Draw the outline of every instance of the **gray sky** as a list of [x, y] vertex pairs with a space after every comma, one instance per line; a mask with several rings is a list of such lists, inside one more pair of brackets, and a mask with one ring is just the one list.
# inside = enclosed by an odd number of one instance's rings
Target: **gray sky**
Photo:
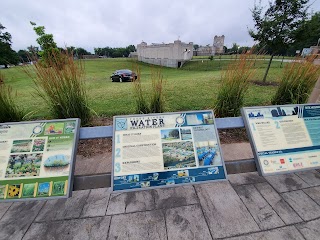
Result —
[[[36, 42], [37, 37], [32, 28], [30, 21], [46, 27], [46, 33], [52, 33], [59, 47], [69, 46], [82, 47], [92, 52], [94, 47], [124, 47], [131, 44], [137, 45], [143, 40], [148, 43], [169, 43], [179, 38], [184, 42], [193, 42], [201, 45], [212, 44], [214, 35], [225, 35], [225, 45], [231, 48], [233, 41], [242, 46], [246, 45], [250, 46], [254, 43], [248, 34], [248, 28], [253, 28], [253, 22], [250, 10], [254, 4], [254, 0], [143, 0], [34, 0], [7, 0], [1, 2], [0, 17], [0, 23], [6, 27], [5, 31], [11, 32], [12, 38], [12, 46], [14, 50], [25, 49], [31, 45], [39, 46]], [[320, 0], [310, 0], [314, 2], [311, 8], [314, 11], [320, 11]], [[262, 2], [267, 4], [266, 0]]]

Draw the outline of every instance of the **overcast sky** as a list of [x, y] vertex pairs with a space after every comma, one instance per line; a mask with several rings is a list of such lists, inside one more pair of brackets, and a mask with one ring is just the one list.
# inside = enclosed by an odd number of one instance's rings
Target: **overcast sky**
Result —
[[[254, 43], [248, 34], [248, 28], [253, 28], [253, 22], [250, 10], [254, 4], [254, 0], [122, 0], [23, 0], [3, 0], [0, 6], [0, 22], [12, 36], [12, 46], [14, 50], [25, 49], [30, 45], [39, 46], [36, 42], [37, 37], [32, 28], [30, 20], [46, 27], [46, 33], [52, 33], [59, 47], [69, 46], [82, 47], [93, 53], [93, 47], [125, 47], [131, 44], [138, 45], [142, 40], [148, 43], [169, 43], [179, 38], [184, 42], [193, 42], [201, 45], [212, 44], [214, 35], [225, 35], [225, 45], [230, 48], [234, 42], [242, 46], [246, 45], [250, 46]], [[320, 0], [312, 0], [312, 11], [320, 11]], [[262, 2], [267, 4], [266, 0]]]

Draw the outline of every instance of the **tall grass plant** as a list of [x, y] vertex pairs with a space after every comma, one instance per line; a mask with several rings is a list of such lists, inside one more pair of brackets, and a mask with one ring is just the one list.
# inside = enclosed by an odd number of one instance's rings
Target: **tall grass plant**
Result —
[[[91, 111], [88, 105], [88, 101], [85, 82], [85, 74], [83, 61], [79, 60], [75, 61], [72, 54], [67, 52], [59, 52], [53, 51], [49, 58], [46, 59], [48, 64], [44, 65], [40, 62], [36, 62], [33, 66], [25, 68], [25, 70], [30, 77], [32, 77], [36, 86], [37, 95], [41, 97], [47, 105], [51, 113], [54, 118], [81, 118], [81, 125], [86, 125], [90, 122], [91, 116]], [[64, 64], [62, 65], [61, 59], [64, 59]]]
[[307, 102], [309, 96], [312, 91], [319, 76], [320, 72], [320, 66], [313, 63], [316, 56], [311, 56], [305, 59], [298, 59], [286, 65], [280, 78], [279, 86], [275, 94], [272, 98], [271, 102], [275, 105], [288, 104], [302, 104]]
[[22, 120], [24, 116], [23, 112], [16, 104], [14, 100], [15, 97], [12, 91], [12, 88], [6, 85], [5, 84], [5, 78], [4, 74], [0, 72], [0, 122], [13, 122], [20, 121]]
[[216, 116], [221, 117], [234, 117], [240, 115], [240, 109], [243, 105], [244, 101], [244, 98], [249, 86], [249, 80], [254, 74], [256, 70], [254, 67], [255, 62], [248, 59], [252, 59], [251, 53], [244, 53], [246, 54], [241, 54], [237, 60], [231, 61], [226, 70], [222, 71], [221, 82], [214, 105], [215, 112]]

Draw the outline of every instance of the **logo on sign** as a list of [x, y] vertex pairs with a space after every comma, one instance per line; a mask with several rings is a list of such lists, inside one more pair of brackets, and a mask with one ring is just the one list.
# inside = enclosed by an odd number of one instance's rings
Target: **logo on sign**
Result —
[[116, 130], [127, 130], [127, 119], [123, 119], [120, 118], [116, 119]]
[[280, 163], [283, 164], [285, 164], [285, 159], [280, 159]]

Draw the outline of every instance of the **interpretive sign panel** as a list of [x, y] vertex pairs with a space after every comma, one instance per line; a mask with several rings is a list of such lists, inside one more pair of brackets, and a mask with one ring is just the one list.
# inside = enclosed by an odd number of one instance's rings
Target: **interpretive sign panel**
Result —
[[194, 183], [212, 180], [219, 180], [226, 179], [226, 174], [224, 162], [222, 158], [220, 146], [214, 119], [214, 115], [212, 111], [208, 110], [200, 111], [173, 113], [121, 116], [114, 116], [113, 167], [112, 185], [114, 191], [157, 187], [177, 184]]
[[65, 119], [63, 120], [37, 121], [33, 122], [3, 123], [0, 124], [0, 201], [38, 200], [40, 198], [46, 199], [68, 197], [71, 195], [74, 156], [78, 138], [80, 119]]
[[285, 173], [316, 168], [320, 168], [320, 104], [300, 104], [295, 105], [284, 105], [272, 106], [254, 107], [242, 108], [242, 114], [246, 127], [250, 137], [250, 141], [254, 151], [255, 158], [259, 172], [264, 176], [279, 173]]

